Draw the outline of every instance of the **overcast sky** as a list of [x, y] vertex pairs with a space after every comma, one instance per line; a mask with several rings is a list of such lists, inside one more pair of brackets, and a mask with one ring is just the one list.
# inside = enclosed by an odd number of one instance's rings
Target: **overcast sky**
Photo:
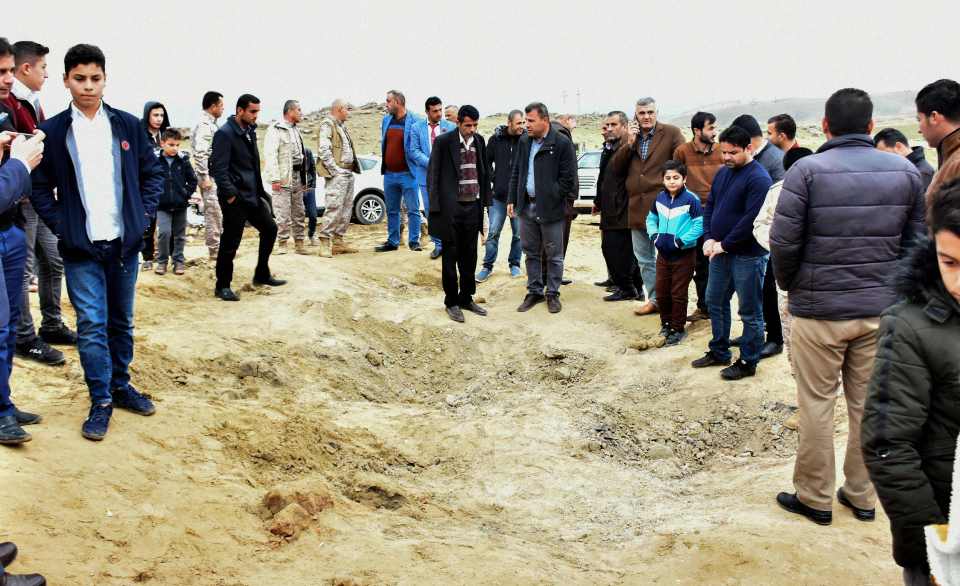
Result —
[[62, 84], [64, 52], [75, 42], [98, 44], [107, 55], [107, 102], [140, 115], [144, 101], [156, 99], [167, 104], [174, 125], [193, 126], [204, 90], [215, 89], [225, 94], [229, 107], [240, 93], [249, 92], [261, 97], [267, 119], [277, 115], [285, 98], [298, 98], [309, 112], [340, 96], [356, 104], [383, 99], [387, 88], [404, 90], [411, 109], [420, 113], [425, 98], [436, 93], [447, 103], [474, 103], [483, 114], [506, 111], [534, 100], [544, 101], [553, 112], [581, 112], [629, 109], [639, 96], [654, 95], [663, 114], [675, 114], [702, 105], [726, 101], [794, 97], [824, 97], [840, 87], [858, 86], [873, 93], [917, 89], [940, 77], [960, 78], [960, 39], [954, 24], [960, 12], [955, 0], [883, 3], [855, 0], [806, 0], [785, 5], [768, 1], [629, 1], [609, 0], [437, 2], [385, 3], [357, 0], [336, 3], [276, 0], [257, 3], [171, 0], [150, 3], [91, 0], [73, 3], [42, 1], [8, 7], [0, 33], [12, 40], [33, 40], [51, 47], [49, 80], [41, 95], [48, 114], [65, 108], [70, 98]]

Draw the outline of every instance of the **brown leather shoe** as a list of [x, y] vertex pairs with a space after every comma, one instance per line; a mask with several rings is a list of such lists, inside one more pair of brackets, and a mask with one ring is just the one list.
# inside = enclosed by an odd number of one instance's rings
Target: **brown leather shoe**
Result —
[[635, 315], [640, 316], [644, 316], [653, 314], [658, 313], [659, 309], [657, 303], [654, 301], [649, 301], [644, 304], [638, 308], [634, 310]]
[[528, 293], [521, 304], [517, 309], [518, 312], [525, 312], [531, 309], [535, 305], [545, 301], [544, 295], [539, 295]]
[[155, 274], [159, 275], [163, 275], [166, 274], [167, 270], [167, 264], [165, 263], [157, 263], [154, 270]]
[[173, 273], [176, 275], [183, 275], [185, 272], [185, 264], [183, 263], [176, 263], [174, 264]]
[[698, 308], [695, 312], [687, 317], [687, 321], [693, 323], [704, 320], [709, 320], [710, 318], [709, 313], [706, 311]]

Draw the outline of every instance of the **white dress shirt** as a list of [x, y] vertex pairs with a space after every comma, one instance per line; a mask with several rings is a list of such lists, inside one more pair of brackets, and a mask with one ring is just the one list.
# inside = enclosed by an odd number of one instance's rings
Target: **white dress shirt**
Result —
[[115, 172], [113, 154], [113, 135], [111, 125], [102, 104], [91, 121], [76, 106], [72, 104], [72, 130], [77, 150], [78, 181], [83, 204], [86, 214], [86, 228], [88, 237], [92, 241], [112, 240], [123, 236], [123, 224], [121, 212], [122, 202], [115, 189]]
[[16, 99], [20, 100], [27, 101], [33, 106], [34, 111], [38, 118], [39, 118], [40, 105], [39, 94], [31, 90], [22, 82], [18, 79], [14, 77], [14, 82], [11, 91]]

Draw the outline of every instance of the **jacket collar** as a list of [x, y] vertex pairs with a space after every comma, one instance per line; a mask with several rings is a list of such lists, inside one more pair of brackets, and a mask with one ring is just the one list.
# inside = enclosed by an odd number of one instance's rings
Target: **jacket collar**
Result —
[[11, 90], [13, 95], [16, 99], [29, 102], [32, 104], [36, 102], [38, 98], [37, 94], [31, 90], [22, 82], [19, 79], [15, 78]]
[[939, 161], [941, 165], [955, 153], [960, 151], [960, 127], [953, 132], [945, 137], [937, 148]]
[[835, 137], [829, 140], [818, 149], [816, 153], [822, 153], [835, 148], [858, 147], [875, 148], [874, 142], [870, 136], [866, 134], [850, 134]]
[[921, 161], [925, 159], [925, 154], [923, 146], [912, 147], [910, 154], [906, 156], [908, 160], [915, 165]]
[[246, 130], [242, 128], [237, 120], [235, 115], [228, 117], [227, 123], [233, 129], [235, 133], [241, 136], [249, 134], [254, 136], [257, 125], [255, 124], [247, 128]]
[[210, 113], [205, 110], [201, 111], [201, 115], [200, 122], [210, 124], [216, 126], [217, 121]]

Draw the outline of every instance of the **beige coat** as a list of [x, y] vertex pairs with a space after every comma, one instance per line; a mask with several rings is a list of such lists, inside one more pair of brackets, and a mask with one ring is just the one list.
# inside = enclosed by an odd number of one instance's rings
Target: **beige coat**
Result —
[[269, 191], [270, 183], [279, 182], [284, 187], [290, 187], [293, 179], [293, 156], [295, 149], [303, 144], [302, 139], [298, 142], [297, 137], [299, 130], [288, 122], [282, 119], [269, 125], [266, 132], [263, 151], [264, 165], [263, 177], [265, 184], [265, 188]]

